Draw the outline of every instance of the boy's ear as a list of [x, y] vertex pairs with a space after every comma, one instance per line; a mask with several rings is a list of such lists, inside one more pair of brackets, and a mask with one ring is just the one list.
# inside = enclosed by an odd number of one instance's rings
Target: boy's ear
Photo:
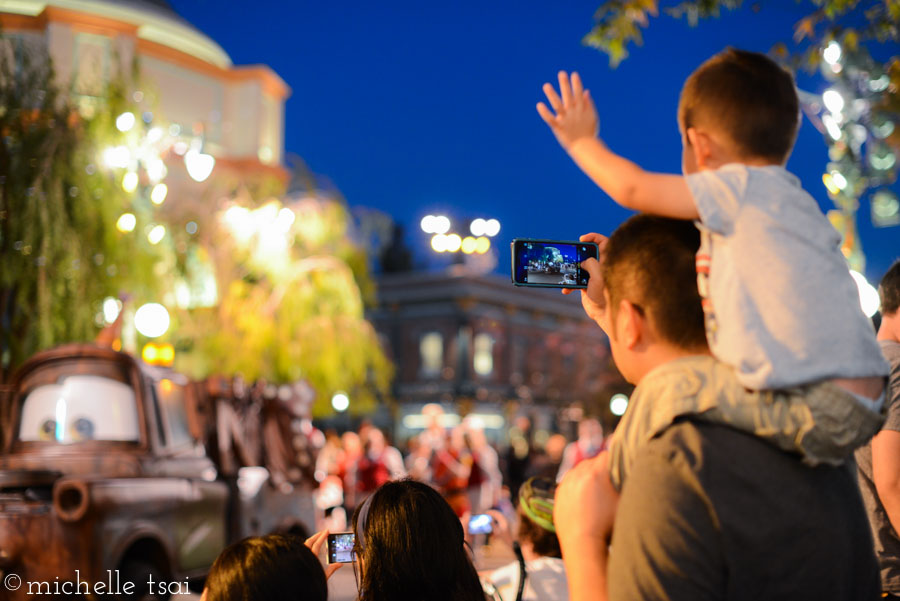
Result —
[[620, 343], [629, 349], [634, 349], [642, 340], [645, 336], [646, 320], [642, 312], [638, 307], [627, 300], [623, 299], [620, 303], [618, 314], [618, 331], [621, 338]]
[[695, 128], [687, 128], [686, 134], [698, 168], [703, 168], [708, 166], [711, 157], [713, 153], [713, 142], [707, 133], [700, 131]]

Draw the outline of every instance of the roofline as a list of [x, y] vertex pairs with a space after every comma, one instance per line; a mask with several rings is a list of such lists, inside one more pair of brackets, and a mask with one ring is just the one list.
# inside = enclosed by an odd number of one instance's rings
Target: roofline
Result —
[[[155, 58], [228, 82], [257, 81], [265, 93], [282, 101], [291, 95], [291, 89], [275, 71], [265, 65], [234, 66], [230, 59], [218, 45], [201, 33], [172, 19], [164, 20], [170, 31], [168, 39], [147, 35], [146, 25], [138, 25], [133, 22], [104, 15], [37, 3], [26, 3], [21, 0], [0, 0], [0, 26], [5, 31], [40, 31], [45, 29], [49, 23], [65, 23], [74, 29], [112, 37], [124, 35], [136, 38], [135, 47], [137, 54]], [[183, 43], [192, 37], [196, 42], [199, 35], [222, 53], [218, 59], [194, 45]], [[36, 15], [32, 9], [36, 6], [44, 8]], [[170, 33], [173, 27], [182, 32], [176, 35]], [[162, 22], [163, 17], [154, 17]]]
[[179, 49], [188, 54], [215, 66], [226, 69], [232, 66], [231, 59], [221, 46], [208, 36], [186, 22], [160, 12], [95, 0], [91, 2], [83, 0], [51, 0], [45, 1], [23, 0], [0, 0], [0, 12], [36, 17], [49, 10], [51, 14], [55, 13], [62, 18], [51, 18], [50, 21], [82, 22], [86, 20], [95, 22], [100, 21], [106, 25], [118, 23], [113, 29], [119, 29], [123, 23], [134, 29], [137, 38]]

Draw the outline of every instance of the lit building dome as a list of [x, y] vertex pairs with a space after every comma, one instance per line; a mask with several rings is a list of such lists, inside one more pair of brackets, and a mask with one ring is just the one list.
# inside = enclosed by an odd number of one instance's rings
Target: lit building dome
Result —
[[5, 37], [19, 38], [30, 47], [45, 48], [53, 62], [57, 82], [83, 105], [102, 102], [106, 83], [117, 73], [126, 73], [135, 56], [140, 67], [141, 100], [136, 110], [152, 112], [160, 122], [177, 126], [184, 132], [191, 132], [202, 138], [203, 152], [215, 157], [216, 169], [242, 173], [263, 171], [287, 179], [282, 165], [283, 145], [284, 101], [291, 91], [277, 74], [265, 65], [234, 66], [228, 54], [214, 41], [177, 14], [165, 0], [0, 0], [0, 28]]

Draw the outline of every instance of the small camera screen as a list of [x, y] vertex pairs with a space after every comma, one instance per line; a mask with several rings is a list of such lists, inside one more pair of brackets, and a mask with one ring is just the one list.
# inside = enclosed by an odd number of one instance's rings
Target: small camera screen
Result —
[[522, 284], [553, 286], [586, 286], [589, 275], [580, 267], [581, 262], [595, 255], [594, 245], [552, 242], [518, 241], [514, 248], [515, 282]]
[[354, 561], [354, 554], [353, 549], [356, 536], [352, 533], [341, 533], [337, 534], [329, 535], [328, 540], [329, 563], [348, 563]]
[[469, 523], [469, 534], [486, 534], [492, 532], [492, 519], [490, 515], [486, 514], [478, 514], [471, 517]]

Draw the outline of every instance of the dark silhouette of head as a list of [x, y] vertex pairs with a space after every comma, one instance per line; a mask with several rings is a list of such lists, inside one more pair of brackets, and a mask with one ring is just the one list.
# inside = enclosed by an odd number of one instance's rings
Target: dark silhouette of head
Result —
[[628, 219], [617, 228], [610, 237], [604, 253], [603, 270], [604, 283], [609, 296], [611, 313], [614, 320], [621, 300], [626, 300], [637, 306], [653, 324], [659, 336], [667, 342], [685, 350], [699, 350], [708, 348], [701, 301], [696, 282], [695, 255], [700, 244], [700, 234], [693, 222], [640, 214]]
[[900, 308], [900, 259], [890, 267], [883, 277], [879, 285], [879, 291], [881, 303], [881, 311], [883, 315], [891, 316], [897, 313]]
[[530, 543], [535, 554], [541, 556], [562, 558], [561, 550], [553, 521], [554, 498], [556, 490], [556, 482], [550, 478], [532, 477], [520, 487], [518, 508], [519, 522], [517, 533], [517, 539], [521, 542]]
[[356, 536], [356, 553], [359, 560], [359, 601], [484, 601], [485, 597], [477, 574], [465, 545], [462, 525], [452, 509], [437, 491], [423, 483], [409, 479], [385, 483], [355, 511], [352, 522]]
[[229, 546], [218, 556], [210, 571], [204, 592], [205, 601], [269, 601], [273, 599], [304, 601], [327, 601], [327, 586], [325, 573], [317, 557], [304, 544], [304, 538], [292, 535], [273, 534], [268, 536], [247, 538]]

